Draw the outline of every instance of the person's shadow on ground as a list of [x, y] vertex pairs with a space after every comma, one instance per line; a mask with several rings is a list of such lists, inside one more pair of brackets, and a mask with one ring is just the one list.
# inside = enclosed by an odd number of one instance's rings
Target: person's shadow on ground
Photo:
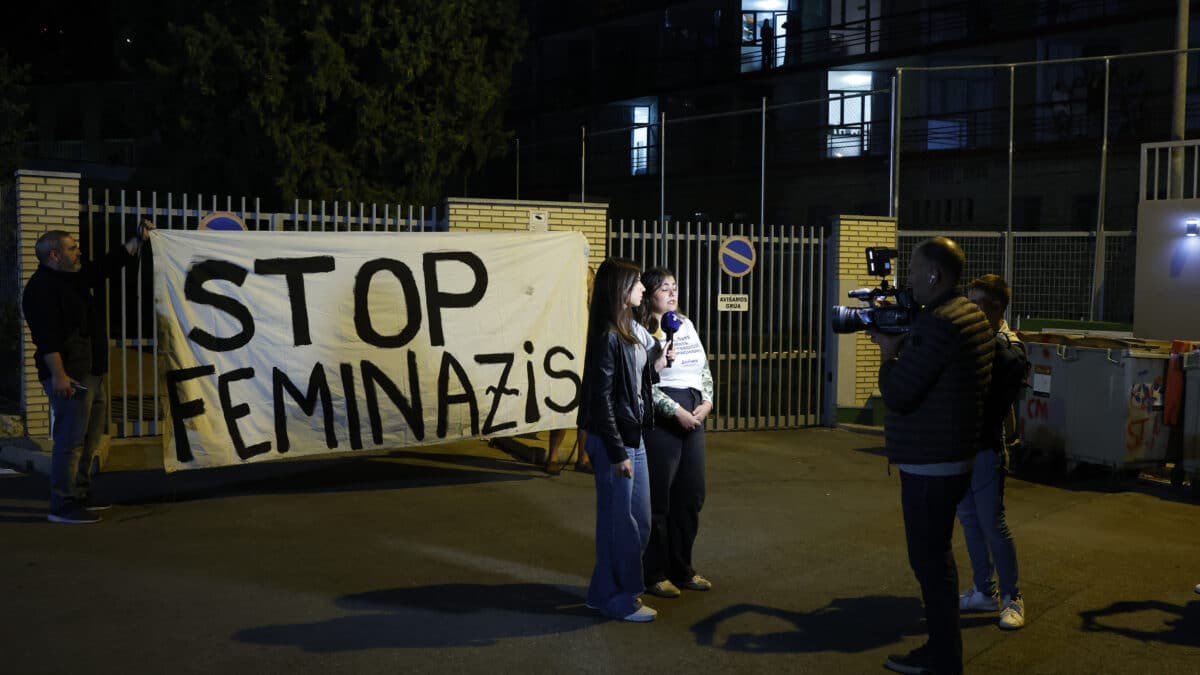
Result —
[[[1083, 630], [1094, 632], [1107, 632], [1140, 641], [1155, 641], [1170, 644], [1200, 647], [1200, 599], [1180, 605], [1159, 601], [1119, 601], [1101, 609], [1080, 612]], [[1147, 625], [1146, 617], [1137, 617], [1141, 612], [1157, 612], [1173, 617], [1164, 621], [1161, 630], [1153, 630], [1131, 627], [1132, 623]]]
[[345, 596], [336, 601], [339, 608], [361, 612], [311, 623], [272, 625], [245, 629], [234, 634], [233, 639], [245, 643], [295, 646], [309, 652], [336, 652], [377, 648], [422, 648], [487, 646], [506, 638], [559, 634], [595, 625], [600, 615], [582, 606], [584, 589], [540, 584], [442, 584], [408, 588], [397, 588]]
[[[754, 604], [733, 605], [693, 625], [691, 629], [701, 646], [716, 646], [729, 651], [768, 653], [792, 653], [829, 651], [846, 652], [860, 652], [897, 642], [905, 636], [924, 635], [923, 612], [920, 600], [914, 597], [870, 596], [866, 597], [833, 599], [827, 606], [808, 612], [797, 612]], [[732, 633], [727, 635], [723, 644], [714, 644], [722, 623], [746, 615], [760, 615], [783, 620], [794, 625], [793, 630], [770, 633]]]

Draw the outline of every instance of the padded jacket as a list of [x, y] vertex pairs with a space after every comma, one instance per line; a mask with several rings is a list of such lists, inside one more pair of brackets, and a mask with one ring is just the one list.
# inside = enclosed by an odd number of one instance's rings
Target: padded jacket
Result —
[[995, 351], [994, 334], [985, 315], [961, 294], [953, 293], [930, 304], [917, 313], [907, 340], [898, 356], [882, 363], [879, 372], [879, 387], [886, 409], [884, 420], [886, 450], [890, 462], [900, 464], [929, 464], [972, 459], [980, 447], [984, 421], [984, 402], [990, 390], [992, 364]]
[[653, 364], [660, 350], [653, 348], [648, 352], [646, 363], [640, 374], [636, 369], [635, 352], [639, 345], [624, 342], [614, 329], [610, 329], [589, 338], [582, 382], [582, 399], [577, 418], [577, 426], [603, 441], [610, 463], [617, 464], [629, 458], [625, 447], [639, 447], [645, 430], [652, 429], [654, 415], [651, 386], [654, 375]]

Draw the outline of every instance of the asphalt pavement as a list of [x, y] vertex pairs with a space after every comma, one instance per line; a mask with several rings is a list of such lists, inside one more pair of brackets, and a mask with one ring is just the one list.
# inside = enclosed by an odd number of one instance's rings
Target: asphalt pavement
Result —
[[[105, 472], [96, 483], [98, 496], [118, 503], [98, 525], [56, 525], [45, 522], [47, 482], [39, 473], [0, 474], [0, 672], [7, 673], [589, 673], [880, 673], [885, 656], [918, 647], [924, 636], [918, 590], [906, 560], [897, 476], [880, 453], [881, 437], [842, 430], [813, 429], [791, 432], [715, 433], [708, 435], [708, 490], [694, 562], [715, 588], [670, 600], [646, 597], [661, 613], [653, 624], [632, 624], [604, 619], [582, 605], [593, 558], [594, 494], [592, 476], [567, 470], [555, 478], [480, 440], [371, 456], [163, 474], [157, 470]], [[1007, 516], [1016, 541], [1028, 624], [1018, 632], [1001, 631], [993, 613], [963, 616], [967, 673], [1197, 673], [1200, 662], [1200, 507], [1155, 483], [1099, 477], [1048, 485], [1009, 479]], [[961, 586], [971, 583], [960, 532], [955, 534]]]

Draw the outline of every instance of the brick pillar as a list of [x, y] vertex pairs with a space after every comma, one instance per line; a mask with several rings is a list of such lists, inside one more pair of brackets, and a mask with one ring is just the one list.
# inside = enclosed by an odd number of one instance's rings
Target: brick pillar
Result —
[[[882, 425], [882, 406], [868, 406], [868, 402], [877, 394], [878, 369], [880, 364], [878, 347], [871, 343], [864, 332], [839, 335], [830, 333], [829, 341], [833, 352], [827, 356], [833, 372], [831, 383], [834, 390], [828, 398], [836, 407], [835, 421]], [[897, 247], [897, 231], [895, 218], [868, 216], [841, 215], [834, 225], [830, 282], [833, 293], [831, 304], [855, 305], [859, 302], [846, 297], [849, 291], [859, 288], [877, 286], [881, 278], [867, 274], [864, 250], [868, 247]], [[893, 275], [888, 281], [895, 284], [896, 280]]]
[[[46, 231], [58, 229], [67, 231], [78, 239], [80, 206], [79, 197], [80, 174], [72, 173], [20, 170], [16, 174], [16, 214], [19, 245], [21, 249], [18, 258], [20, 285], [22, 290], [38, 265], [34, 249], [35, 242]], [[21, 312], [19, 325], [22, 347], [22, 392], [21, 409], [27, 435], [36, 440], [47, 439], [50, 431], [48, 399], [39, 382], [34, 357], [34, 347]]]
[[607, 203], [547, 202], [499, 199], [449, 198], [447, 206], [450, 231], [556, 231], [571, 230], [581, 232], [587, 240], [589, 251], [589, 264], [594, 270], [607, 257]]

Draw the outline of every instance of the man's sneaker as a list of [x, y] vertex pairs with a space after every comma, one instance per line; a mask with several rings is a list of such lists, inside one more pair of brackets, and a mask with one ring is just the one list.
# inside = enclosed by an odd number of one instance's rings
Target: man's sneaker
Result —
[[654, 620], [657, 615], [657, 611], [645, 605], [641, 605], [633, 612], [623, 617], [621, 620], [633, 622], [650, 622]]
[[100, 521], [99, 516], [94, 515], [83, 509], [79, 508], [58, 513], [51, 511], [46, 518], [49, 522], [65, 524], [92, 524]]
[[683, 588], [695, 591], [707, 591], [712, 589], [712, 583], [708, 580], [700, 575], [696, 574], [683, 584]]
[[999, 626], [1003, 629], [1014, 630], [1022, 628], [1025, 625], [1023, 599], [1019, 596], [1012, 598], [1005, 596], [1003, 600], [1003, 607], [1000, 614]]
[[1200, 584], [1197, 584], [1194, 589], [1197, 594], [1200, 594]]
[[961, 611], [982, 611], [990, 612], [1000, 609], [1000, 597], [994, 591], [991, 595], [979, 591], [974, 585], [967, 590], [962, 592], [959, 597], [959, 605]]
[[904, 655], [889, 655], [883, 667], [895, 672], [913, 675], [933, 674], [932, 664], [927, 643]]
[[647, 588], [646, 592], [658, 597], [667, 598], [676, 598], [681, 595], [681, 591], [670, 580], [662, 580], [651, 585]]

